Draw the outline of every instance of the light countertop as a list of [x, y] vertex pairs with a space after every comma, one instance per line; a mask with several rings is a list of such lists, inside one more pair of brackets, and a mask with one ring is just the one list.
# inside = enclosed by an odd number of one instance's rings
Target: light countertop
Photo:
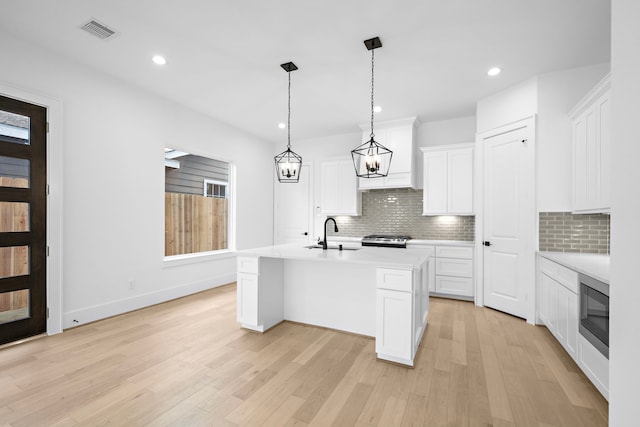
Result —
[[577, 272], [582, 273], [603, 282], [609, 284], [610, 280], [610, 255], [577, 253], [551, 252], [538, 252], [539, 255], [564, 266]]
[[442, 246], [462, 246], [473, 247], [475, 242], [471, 241], [467, 241], [447, 240], [430, 240], [412, 239], [407, 242], [407, 246], [423, 246], [427, 245]]
[[[346, 262], [372, 264], [383, 267], [418, 268], [433, 254], [433, 249], [425, 247], [405, 248], [395, 248], [363, 247], [358, 244], [344, 244], [343, 248], [356, 248], [356, 250], [345, 249], [341, 251], [337, 249], [322, 250], [321, 248], [315, 248], [309, 249], [298, 243], [294, 243], [243, 250], [237, 252], [237, 256], [252, 256], [327, 262]], [[337, 244], [329, 240], [329, 248], [337, 248]]]
[[[464, 246], [473, 247], [475, 242], [471, 241], [447, 240], [431, 240], [415, 239], [411, 239], [407, 241], [407, 247], [434, 246]], [[349, 243], [355, 243], [360, 244], [362, 237], [354, 237], [334, 235], [330, 235], [327, 239], [329, 243], [335, 242], [340, 243], [348, 242]]]

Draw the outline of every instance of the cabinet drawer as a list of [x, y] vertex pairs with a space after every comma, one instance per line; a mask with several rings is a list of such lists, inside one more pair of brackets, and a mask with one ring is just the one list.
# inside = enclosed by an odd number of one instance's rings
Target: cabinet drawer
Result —
[[468, 247], [446, 246], [436, 246], [436, 257], [453, 258], [473, 259], [473, 247]]
[[541, 271], [561, 284], [572, 292], [578, 294], [579, 291], [578, 274], [574, 271], [561, 265], [542, 257], [539, 257], [539, 267]]
[[237, 271], [240, 273], [259, 274], [259, 266], [258, 257], [237, 257]]
[[437, 293], [467, 296], [473, 296], [473, 280], [470, 278], [453, 277], [443, 276], [437, 276], [435, 290]]
[[473, 261], [469, 259], [445, 258], [436, 258], [436, 268], [435, 266], [436, 275], [442, 275], [458, 277], [471, 278], [473, 277]]
[[378, 268], [376, 272], [377, 276], [377, 288], [407, 292], [412, 292], [412, 270], [405, 270], [382, 268]]

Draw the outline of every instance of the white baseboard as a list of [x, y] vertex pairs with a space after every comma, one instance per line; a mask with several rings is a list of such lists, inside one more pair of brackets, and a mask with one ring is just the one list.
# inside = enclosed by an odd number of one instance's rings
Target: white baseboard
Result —
[[236, 281], [236, 272], [219, 276], [209, 279], [164, 289], [154, 292], [118, 300], [104, 304], [91, 306], [86, 308], [63, 313], [63, 328], [66, 329], [143, 308], [217, 287]]

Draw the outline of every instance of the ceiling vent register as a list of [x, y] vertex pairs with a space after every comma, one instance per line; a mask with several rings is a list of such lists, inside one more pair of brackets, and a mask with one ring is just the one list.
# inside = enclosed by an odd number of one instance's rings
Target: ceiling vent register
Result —
[[103, 24], [99, 22], [94, 19], [92, 19], [80, 27], [82, 29], [90, 34], [103, 40], [109, 39], [118, 33], [114, 30]]

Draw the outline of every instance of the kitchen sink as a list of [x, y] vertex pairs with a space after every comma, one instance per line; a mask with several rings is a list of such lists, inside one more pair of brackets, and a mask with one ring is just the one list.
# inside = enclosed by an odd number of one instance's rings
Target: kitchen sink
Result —
[[[315, 244], [317, 245], [312, 245], [304, 246], [304, 248], [311, 249], [322, 249], [322, 245], [319, 245]], [[347, 250], [351, 251], [358, 250], [361, 248], [359, 247], [347, 247], [343, 246], [341, 250]], [[327, 247], [328, 250], [340, 250], [339, 246], [334, 246], [332, 245]]]

